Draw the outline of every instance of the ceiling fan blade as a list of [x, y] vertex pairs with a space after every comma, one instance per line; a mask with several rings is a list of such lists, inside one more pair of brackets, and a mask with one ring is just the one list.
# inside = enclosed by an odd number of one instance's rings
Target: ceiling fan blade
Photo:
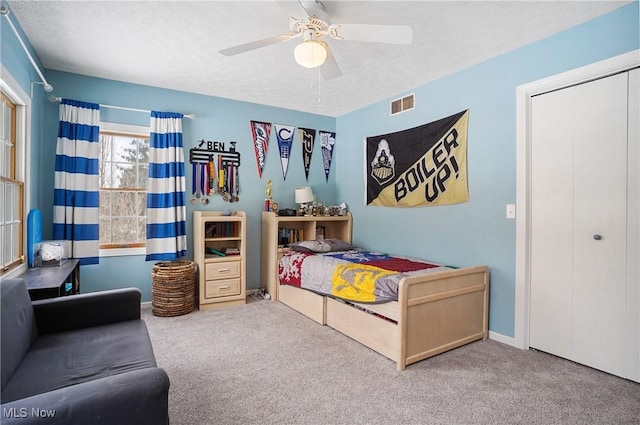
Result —
[[300, 36], [300, 34], [290, 33], [282, 34], [267, 38], [253, 41], [228, 48], [223, 49], [218, 52], [226, 56], [232, 56], [249, 51], [260, 48], [279, 43], [288, 41], [292, 38]]
[[325, 42], [321, 42], [324, 46], [327, 52], [327, 56], [324, 63], [320, 66], [320, 72], [322, 76], [325, 80], [329, 80], [334, 79], [340, 77], [342, 73], [329, 47]]
[[276, 3], [290, 16], [299, 19], [303, 19], [311, 17], [300, 1], [296, 0], [276, 0]]
[[380, 25], [358, 24], [334, 24], [329, 27], [329, 33], [332, 38], [354, 41], [372, 42], [411, 45], [413, 32], [411, 26], [397, 25]]

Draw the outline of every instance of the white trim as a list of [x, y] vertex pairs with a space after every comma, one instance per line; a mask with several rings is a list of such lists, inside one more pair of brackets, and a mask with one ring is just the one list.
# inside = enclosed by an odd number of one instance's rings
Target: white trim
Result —
[[16, 138], [25, 142], [18, 145], [16, 153], [17, 157], [17, 173], [21, 181], [24, 182], [24, 200], [23, 233], [22, 237], [25, 260], [23, 264], [6, 273], [2, 278], [7, 278], [20, 272], [26, 270], [28, 254], [27, 251], [27, 220], [31, 205], [30, 162], [31, 152], [31, 98], [22, 88], [5, 67], [4, 65], [0, 64], [0, 87], [16, 106]]
[[516, 87], [516, 231], [515, 284], [514, 331], [514, 345], [519, 348], [529, 349], [529, 307], [530, 285], [530, 254], [529, 250], [530, 232], [530, 141], [531, 98], [536, 95], [589, 81], [629, 69], [640, 66], [640, 49], [553, 76]]
[[489, 331], [489, 339], [508, 345], [515, 347], [517, 347], [516, 343], [514, 338], [506, 336], [497, 332]]
[[114, 257], [127, 256], [146, 255], [146, 247], [135, 247], [133, 248], [123, 248], [101, 249], [99, 251], [99, 257]]

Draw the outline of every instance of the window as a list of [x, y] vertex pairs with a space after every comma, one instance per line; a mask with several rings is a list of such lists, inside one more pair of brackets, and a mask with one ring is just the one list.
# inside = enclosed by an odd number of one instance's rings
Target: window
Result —
[[0, 197], [3, 201], [0, 206], [0, 227], [1, 259], [0, 275], [15, 268], [24, 262], [23, 233], [24, 209], [24, 181], [20, 178], [18, 162], [17, 109], [16, 104], [9, 99], [8, 95], [1, 91], [0, 96], [1, 100], [0, 111], [1, 115], [0, 120]]
[[101, 256], [143, 254], [141, 249], [130, 250], [130, 248], [144, 248], [146, 239], [146, 210], [149, 152], [149, 128], [101, 122], [100, 137], [99, 178], [100, 186], [100, 240]]

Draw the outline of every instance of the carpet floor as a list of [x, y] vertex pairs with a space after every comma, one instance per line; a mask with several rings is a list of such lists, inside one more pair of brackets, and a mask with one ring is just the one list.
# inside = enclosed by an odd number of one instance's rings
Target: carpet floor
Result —
[[397, 372], [395, 363], [332, 329], [318, 324], [280, 303], [253, 300], [245, 305], [218, 310], [198, 311], [183, 316], [164, 318], [153, 316], [149, 305], [141, 312], [149, 329], [158, 365], [166, 370], [171, 380], [170, 411], [171, 425], [220, 424], [558, 424], [589, 424], [640, 425], [640, 385], [542, 352], [521, 350], [492, 340], [479, 341], [408, 366], [405, 371]]

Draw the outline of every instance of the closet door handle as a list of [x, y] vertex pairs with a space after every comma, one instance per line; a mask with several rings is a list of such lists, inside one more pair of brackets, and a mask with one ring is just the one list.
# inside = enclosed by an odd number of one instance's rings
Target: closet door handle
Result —
[[602, 239], [602, 236], [598, 234], [594, 234], [593, 237], [594, 240], [598, 241]]

